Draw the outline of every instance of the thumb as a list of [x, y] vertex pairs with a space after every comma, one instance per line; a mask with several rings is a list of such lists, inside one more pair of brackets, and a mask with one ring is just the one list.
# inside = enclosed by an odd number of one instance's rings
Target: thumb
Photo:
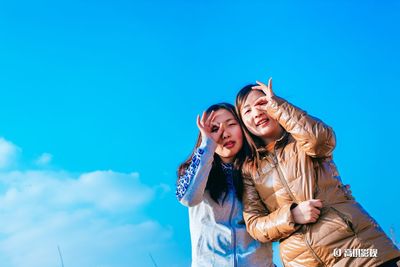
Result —
[[319, 199], [311, 199], [310, 202], [311, 205], [315, 207], [322, 208], [323, 206], [323, 204], [321, 200]]
[[200, 115], [197, 115], [196, 123], [200, 131], [201, 130], [202, 130], [203, 127], [202, 127], [200, 119]]

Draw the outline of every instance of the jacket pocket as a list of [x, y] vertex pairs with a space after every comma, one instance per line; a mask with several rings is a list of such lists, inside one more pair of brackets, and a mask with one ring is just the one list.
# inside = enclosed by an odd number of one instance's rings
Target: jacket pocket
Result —
[[341, 212], [337, 209], [333, 207], [330, 207], [330, 209], [334, 211], [340, 218], [347, 227], [349, 231], [350, 231], [355, 235], [356, 233], [352, 222], [348, 216]]

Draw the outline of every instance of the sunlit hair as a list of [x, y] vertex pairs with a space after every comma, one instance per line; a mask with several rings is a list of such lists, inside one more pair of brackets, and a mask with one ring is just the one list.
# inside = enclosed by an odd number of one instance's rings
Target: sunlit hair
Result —
[[235, 102], [236, 109], [239, 119], [239, 121], [242, 126], [245, 138], [249, 146], [249, 150], [247, 151], [243, 165], [243, 175], [248, 176], [257, 176], [257, 171], [260, 164], [260, 159], [265, 150], [264, 149], [265, 145], [261, 138], [251, 133], [246, 127], [243, 122], [241, 113], [243, 106], [249, 95], [254, 89], [252, 89], [253, 86], [257, 86], [257, 84], [250, 84], [243, 87], [238, 93], [236, 97], [236, 104]]
[[[227, 180], [222, 168], [221, 163], [221, 158], [214, 152], [214, 158], [211, 169], [206, 186], [206, 190], [208, 190], [212, 199], [216, 202], [222, 205], [225, 199], [228, 189], [228, 185]], [[241, 171], [244, 160], [246, 154], [248, 154], [249, 147], [247, 143], [243, 138], [243, 143], [242, 147], [236, 156], [233, 162], [233, 181], [236, 191], [237, 197], [241, 202], [242, 198], [243, 184]], [[210, 106], [206, 111], [207, 116], [213, 111], [217, 111], [221, 109], [224, 109], [231, 113], [240, 126], [241, 125], [234, 106], [228, 103], [221, 103]], [[202, 140], [201, 133], [199, 132], [195, 146], [191, 154], [178, 168], [178, 178], [183, 175], [190, 164], [195, 151], [200, 145]], [[222, 203], [218, 202], [221, 196], [223, 196]]]

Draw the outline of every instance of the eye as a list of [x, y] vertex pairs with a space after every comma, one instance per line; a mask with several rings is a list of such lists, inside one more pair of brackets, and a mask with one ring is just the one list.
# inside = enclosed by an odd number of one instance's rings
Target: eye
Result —
[[215, 126], [211, 128], [211, 132], [213, 133], [218, 131], [219, 129], [220, 128]]
[[250, 111], [250, 109], [247, 109], [243, 111], [244, 116], [245, 115], [249, 113]]
[[227, 125], [229, 126], [233, 126], [238, 124], [236, 122], [232, 122]]
[[263, 99], [259, 99], [261, 100], [257, 100], [255, 104], [255, 106], [258, 106], [263, 105], [267, 103], [268, 102]]

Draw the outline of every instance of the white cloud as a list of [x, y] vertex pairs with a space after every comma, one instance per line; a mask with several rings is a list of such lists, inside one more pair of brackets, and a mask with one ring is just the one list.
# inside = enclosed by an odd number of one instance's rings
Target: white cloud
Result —
[[156, 193], [169, 191], [168, 186], [162, 185], [151, 187], [141, 183], [139, 173], [123, 173], [111, 171], [94, 171], [76, 175], [65, 171], [34, 170], [20, 171], [0, 171], [0, 261], [2, 266], [17, 267], [27, 266], [34, 267], [47, 267], [60, 266], [60, 260], [57, 248], [59, 244], [63, 255], [65, 266], [97, 266], [120, 267], [131, 266], [140, 261], [148, 262], [150, 267], [149, 252], [158, 251], [171, 245], [172, 229], [161, 224], [148, 216], [145, 211], [146, 207], [156, 200]]
[[0, 169], [4, 169], [9, 167], [15, 164], [15, 163], [17, 156], [21, 149], [9, 141], [1, 137], [0, 140]]
[[89, 267], [90, 266], [106, 267], [145, 266], [153, 266], [148, 253], [156, 253], [158, 258], [164, 255], [171, 255], [168, 251], [174, 251], [173, 232], [171, 227], [163, 225], [149, 215], [148, 208], [172, 189], [166, 184], [151, 186], [142, 183], [139, 173], [123, 173], [110, 170], [100, 170], [83, 173], [73, 173], [62, 170], [50, 170], [42, 168], [51, 163], [53, 156], [49, 153], [43, 153], [34, 161], [39, 170], [18, 170], [16, 160], [22, 150], [11, 142], [0, 137], [0, 265], [10, 267], [48, 267], [61, 266], [57, 246], [60, 246], [63, 255], [65, 266]]
[[36, 164], [40, 166], [44, 166], [49, 164], [52, 160], [53, 159], [53, 155], [49, 153], [44, 153], [40, 155], [35, 161]]

